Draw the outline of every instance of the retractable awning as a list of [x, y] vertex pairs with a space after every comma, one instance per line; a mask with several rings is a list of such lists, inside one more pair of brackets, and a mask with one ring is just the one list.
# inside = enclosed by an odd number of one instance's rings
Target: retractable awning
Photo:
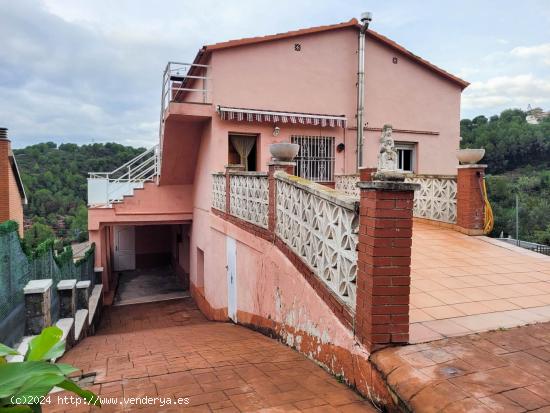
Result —
[[346, 127], [346, 117], [343, 115], [333, 115], [289, 112], [251, 109], [227, 107], [218, 105], [217, 110], [222, 120], [229, 120], [255, 122], [284, 123], [311, 125], [325, 127]]

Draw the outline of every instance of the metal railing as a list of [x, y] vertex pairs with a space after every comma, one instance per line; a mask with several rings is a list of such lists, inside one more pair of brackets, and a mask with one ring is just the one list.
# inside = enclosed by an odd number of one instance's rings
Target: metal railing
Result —
[[163, 116], [170, 102], [209, 103], [209, 65], [174, 62], [168, 62], [163, 74], [163, 79], [161, 103], [161, 117]]
[[155, 181], [159, 176], [159, 147], [156, 145], [110, 172], [90, 172], [88, 182], [88, 205], [101, 204], [109, 205], [114, 202], [121, 201], [124, 196], [132, 194], [134, 189], [142, 187], [146, 181]]

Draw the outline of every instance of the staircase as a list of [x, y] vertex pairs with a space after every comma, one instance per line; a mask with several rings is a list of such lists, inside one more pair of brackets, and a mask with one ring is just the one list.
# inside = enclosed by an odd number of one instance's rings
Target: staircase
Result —
[[88, 179], [88, 206], [93, 207], [112, 207], [112, 203], [119, 203], [123, 201], [124, 197], [133, 195], [135, 189], [143, 189], [145, 182], [153, 182], [157, 180], [159, 175], [159, 146], [156, 145], [137, 156], [123, 165], [110, 172], [90, 172]]

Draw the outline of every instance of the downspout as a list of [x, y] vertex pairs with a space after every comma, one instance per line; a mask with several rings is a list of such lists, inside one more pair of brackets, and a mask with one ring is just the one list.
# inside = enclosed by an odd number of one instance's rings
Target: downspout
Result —
[[357, 171], [363, 164], [363, 138], [364, 132], [363, 128], [364, 124], [364, 88], [365, 80], [364, 82], [365, 70], [365, 34], [372, 19], [372, 13], [366, 12], [361, 14], [361, 25], [358, 40], [359, 43], [358, 48], [358, 61], [357, 84], [357, 112], [356, 116], [357, 120]]

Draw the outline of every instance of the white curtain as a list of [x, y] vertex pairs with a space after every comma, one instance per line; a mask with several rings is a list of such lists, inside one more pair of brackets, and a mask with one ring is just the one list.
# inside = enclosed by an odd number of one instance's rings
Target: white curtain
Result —
[[256, 138], [253, 136], [235, 135], [231, 135], [230, 139], [233, 146], [240, 156], [240, 164], [245, 166], [245, 171], [248, 171], [248, 157], [254, 145]]

